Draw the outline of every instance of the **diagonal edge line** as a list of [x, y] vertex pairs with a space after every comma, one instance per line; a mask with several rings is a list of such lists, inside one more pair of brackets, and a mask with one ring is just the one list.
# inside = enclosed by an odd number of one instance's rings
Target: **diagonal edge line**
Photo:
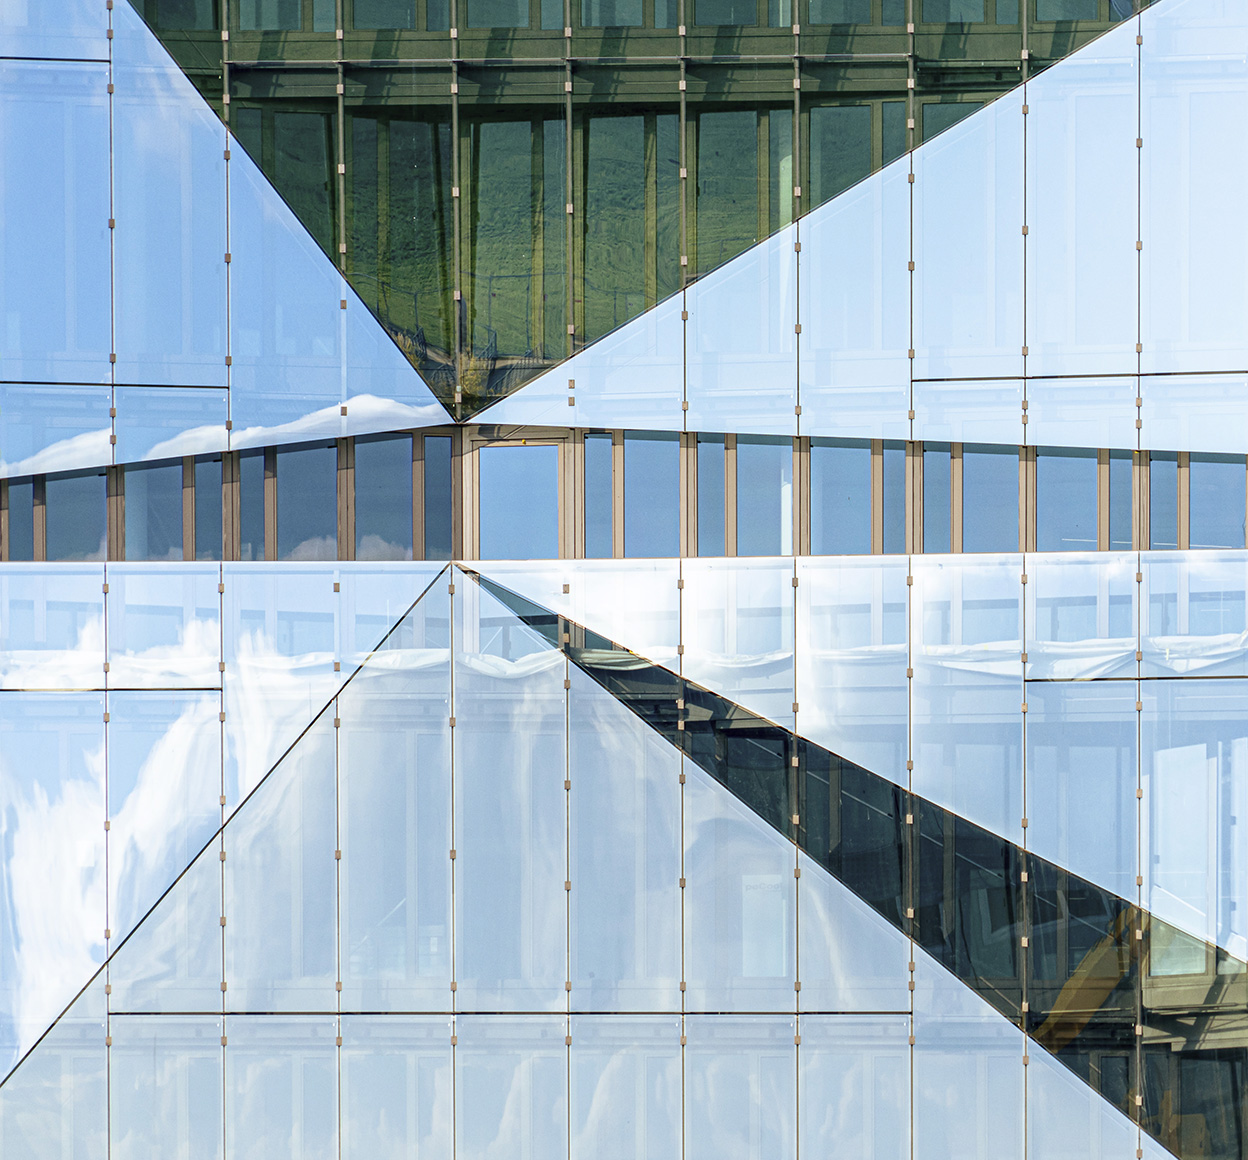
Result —
[[0, 1080], [0, 1092], [46, 1039], [169, 895], [206, 851], [214, 844], [224, 831], [336, 700], [390, 638], [451, 566], [448, 561], [435, 575], [320, 709], [313, 716], [231, 813], [213, 832], [206, 841], [113, 950], [103, 961], [47, 1027]]

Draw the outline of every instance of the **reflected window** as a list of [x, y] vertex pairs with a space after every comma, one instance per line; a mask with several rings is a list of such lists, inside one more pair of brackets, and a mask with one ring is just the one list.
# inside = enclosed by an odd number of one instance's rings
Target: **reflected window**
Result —
[[452, 518], [452, 439], [448, 436], [425, 436], [424, 441], [424, 559], [447, 560], [451, 558], [453, 529]]
[[968, 444], [963, 447], [963, 514], [963, 552], [1016, 552], [1019, 548], [1018, 521], [1018, 497], [1019, 461], [1017, 449]]
[[[809, 114], [809, 159], [812, 206], [822, 204], [871, 173], [872, 148], [872, 111], [869, 105], [831, 105], [813, 107]], [[817, 1], [812, 0], [812, 12]]]
[[786, 555], [792, 553], [792, 439], [785, 437], [740, 436], [736, 442], [736, 460], [737, 555]]
[[[695, 217], [698, 272], [705, 272], [715, 268], [754, 244], [758, 239], [758, 204], [759, 194], [758, 133], [759, 113], [753, 110], [703, 112], [697, 119], [697, 171]], [[699, 13], [708, 4], [727, 8], [733, 5], [753, 11], [754, 0], [699, 0]], [[699, 16], [700, 23], [730, 23], [726, 21], [707, 20]]]
[[882, 164], [886, 165], [905, 153], [907, 144], [906, 103], [902, 101], [886, 101], [881, 104], [882, 127]]
[[923, 140], [929, 140], [948, 129], [971, 114], [983, 107], [981, 102], [963, 102], [931, 103], [922, 106], [922, 122]]
[[409, 436], [359, 439], [355, 441], [355, 557], [360, 560], [410, 560], [412, 556], [412, 440]]
[[985, 19], [985, 11], [984, 0], [922, 0], [922, 19], [929, 23], [982, 23]]
[[871, 0], [811, 0], [809, 21], [814, 24], [854, 24], [871, 22]]
[[263, 452], [258, 450], [241, 453], [239, 460], [239, 514], [240, 536], [239, 559], [243, 561], [257, 561], [265, 559], [265, 512], [264, 493], [265, 477]]
[[337, 558], [337, 446], [332, 443], [278, 451], [276, 455], [277, 515], [277, 558], [284, 560], [331, 560]]
[[758, 24], [758, 12], [755, 0], [695, 0], [695, 23], [702, 25], [725, 25], [752, 26]]
[[811, 446], [811, 552], [817, 555], [834, 554], [868, 554], [871, 550], [871, 450], [869, 441], [813, 439]]
[[1111, 550], [1130, 550], [1133, 546], [1133, 457], [1130, 451], [1110, 451], [1109, 457], [1109, 545]]
[[610, 558], [614, 553], [614, 529], [613, 506], [614, 495], [613, 438], [609, 433], [592, 433], [585, 436], [584, 452], [585, 554], [587, 558]]
[[952, 551], [951, 526], [951, 449], [949, 444], [925, 443], [923, 447], [923, 552], [946, 553]]
[[1177, 454], [1173, 452], [1149, 452], [1149, 548], [1154, 549], [1178, 549], [1178, 479]]
[[46, 511], [47, 543], [46, 558], [50, 561], [103, 560], [106, 556], [107, 533], [106, 508], [107, 502], [106, 475], [100, 472], [48, 475], [46, 482]]
[[1246, 487], [1245, 460], [1243, 456], [1207, 455], [1192, 454], [1189, 459], [1190, 481], [1190, 526], [1189, 547], [1194, 548], [1245, 548], [1245, 509]]
[[[1013, 26], [1019, 24], [1020, 12], [1019, 0], [996, 0], [996, 24], [1004, 26]], [[1131, 0], [1125, 0], [1130, 5]]]
[[624, 552], [628, 557], [673, 557], [679, 555], [679, 437], [675, 435], [627, 432], [624, 438]]
[[222, 510], [222, 458], [218, 456], [207, 456], [196, 460], [194, 468], [195, 506], [195, 560], [222, 560], [223, 527]]
[[1036, 459], [1036, 549], [1044, 552], [1057, 551], [1094, 550], [1097, 546], [1097, 457], [1095, 451], [1068, 449], [1039, 449]]
[[183, 556], [183, 474], [181, 461], [163, 464], [127, 467], [125, 473], [125, 557], [129, 560], [181, 560]]
[[239, 28], [245, 31], [290, 31], [302, 29], [302, 0], [240, 0], [239, 13]]
[[32, 479], [19, 482], [11, 482], [8, 487], [8, 526], [7, 559], [13, 561], [32, 561], [34, 557], [34, 485]]
[[906, 6], [907, 0], [882, 0], [881, 9], [881, 14], [882, 25], [891, 26], [906, 24]]
[[906, 551], [905, 528], [906, 504], [905, 446], [903, 442], [886, 441], [883, 450], [883, 551], [887, 554], [902, 554]]
[[582, 0], [582, 23], [584, 27], [640, 27], [643, 23], [643, 7], [642, 0]]
[[467, 0], [468, 28], [526, 28], [530, 25], [529, 14], [529, 0]]
[[725, 444], [723, 436], [699, 434], [697, 446], [698, 500], [698, 556], [722, 556], [726, 554], [725, 524]]
[[216, 15], [217, 0], [159, 0], [156, 9], [156, 23], [161, 30], [179, 30], [210, 31], [217, 28]]
[[[591, 275], [584, 280], [584, 340], [590, 342], [623, 324], [644, 310], [647, 266], [647, 246], [635, 244], [635, 230], [646, 218], [647, 187], [646, 122], [645, 116], [590, 117], [584, 134], [585, 180], [584, 262]], [[637, 21], [640, 25], [640, 0], [601, 0], [601, 4], [619, 8], [636, 4]], [[599, 0], [586, 0], [587, 4], [598, 4]]]
[[415, 18], [416, 0], [354, 0], [354, 28], [364, 30], [416, 29]]
[[513, 445], [482, 446], [478, 452], [480, 555], [482, 559], [551, 559], [559, 556], [559, 445]]
[[1040, 22], [1070, 21], [1077, 20], [1097, 20], [1099, 16], [1099, 0], [1036, 0], [1036, 19]]

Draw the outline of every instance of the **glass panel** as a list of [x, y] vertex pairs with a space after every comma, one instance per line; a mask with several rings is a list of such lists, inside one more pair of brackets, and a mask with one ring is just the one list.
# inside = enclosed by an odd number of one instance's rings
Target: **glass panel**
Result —
[[624, 438], [624, 552], [626, 556], [675, 556], [679, 555], [680, 449], [678, 436], [656, 435], [628, 431]]
[[224, 255], [228, 250], [225, 211], [226, 188], [224, 150], [229, 147], [224, 127], [195, 89], [185, 73], [169, 59], [129, 5], [117, 5], [114, 17], [113, 77], [116, 93], [113, 103], [115, 304], [118, 381], [129, 383], [226, 386], [227, 291]]
[[[694, 223], [697, 253], [696, 270], [700, 275], [717, 268], [758, 242], [759, 160], [760, 113], [752, 109], [723, 110], [712, 107], [696, 116], [696, 175]], [[757, 24], [757, 6], [750, 0], [700, 0], [694, 21], [699, 24]]]
[[164, 459], [211, 450], [224, 449], [227, 445], [228, 394], [224, 388], [129, 387], [119, 386], [114, 389], [116, 441], [115, 455], [117, 462], [132, 462], [148, 459]]
[[571, 1160], [673, 1160], [681, 1155], [681, 1131], [682, 1125], [680, 1019], [666, 1018], [572, 1016], [571, 1023], [572, 1044], [569, 1061]]
[[194, 470], [195, 560], [220, 560], [223, 554], [222, 463], [221, 457], [202, 457], [195, 460]]
[[871, 445], [865, 441], [836, 442], [814, 439], [810, 449], [811, 477], [811, 550], [813, 554], [865, 554], [871, 552]]
[[59, 387], [48, 385], [4, 384], [0, 386], [0, 445], [4, 448], [0, 471], [7, 476], [19, 476], [66, 468], [109, 464], [113, 459], [109, 436], [112, 424], [109, 415], [113, 394], [107, 386], [83, 387]]
[[[1034, 445], [1077, 447], [1105, 447], [1135, 449], [1139, 435], [1133, 421], [1141, 413], [1135, 409], [1135, 397], [1141, 393], [1140, 380], [1126, 377], [1112, 378], [1073, 377], [1047, 379], [1029, 378], [1026, 383], [1027, 418], [1026, 441]], [[1003, 440], [1023, 439], [1017, 432], [1016, 415], [1003, 416], [1000, 425]]]
[[198, 1160], [220, 1160], [224, 1151], [222, 1102], [224, 1055], [220, 1043], [224, 1025], [221, 1018], [138, 1017], [122, 1016], [110, 1020], [111, 1046], [109, 1076], [110, 1121], [113, 1152], [121, 1155], [183, 1157]]
[[340, 874], [342, 1003], [346, 1009], [368, 1011], [444, 1009], [451, 979], [450, 864], [445, 852], [453, 846], [450, 810], [450, 598], [445, 584], [438, 583], [423, 597], [378, 654], [355, 677], [338, 699], [339, 791]]
[[1133, 454], [1126, 451], [1111, 451], [1109, 459], [1109, 492], [1110, 550], [1130, 550], [1133, 545], [1134, 509], [1133, 474]]
[[792, 441], [782, 437], [741, 437], [737, 441], [737, 554], [742, 556], [765, 555], [786, 555], [792, 553], [793, 498], [792, 491]]
[[471, 28], [528, 28], [530, 22], [528, 0], [468, 0], [468, 14], [467, 25]]
[[355, 442], [355, 559], [360, 560], [410, 560], [412, 556], [412, 447], [410, 436], [385, 439], [360, 439]]
[[411, 0], [355, 0], [353, 8], [353, 21], [352, 26], [356, 29], [415, 29], [415, 3]]
[[571, 1004], [577, 1010], [604, 1011], [680, 1010], [680, 875], [680, 753], [583, 672], [571, 669], [570, 722], [569, 875], [574, 887], [570, 898]]
[[265, 560], [265, 469], [263, 452], [242, 453], [239, 459], [240, 487], [240, 560], [247, 561]]
[[336, 632], [344, 675], [370, 661], [370, 655], [380, 649], [421, 649], [425, 639], [444, 639], [449, 631], [449, 609], [439, 601], [437, 611], [412, 611], [417, 602], [437, 595], [449, 579], [445, 565], [435, 562], [404, 563], [395, 564], [353, 565], [340, 571], [340, 591]]
[[613, 438], [610, 434], [586, 434], [584, 447], [585, 463], [585, 555], [589, 558], [608, 558], [614, 555], [614, 493]]
[[226, 1020], [229, 1040], [225, 1087], [227, 1160], [282, 1154], [292, 1156], [292, 1160], [329, 1160], [338, 1153], [338, 1068], [335, 1019], [303, 1017]]
[[1018, 507], [1019, 461], [1017, 449], [1013, 447], [1003, 448], [968, 444], [963, 450], [963, 551], [968, 552], [1010, 552], [1018, 549]]
[[41, 688], [48, 689], [77, 689], [103, 687], [105, 654], [103, 575], [102, 566], [6, 564], [0, 574], [0, 680], [5, 689]]
[[212, 0], [157, 0], [155, 27], [163, 31], [167, 29], [182, 30], [211, 31], [218, 27], [215, 6]]
[[687, 1160], [793, 1160], [797, 1156], [795, 1019], [780, 1017], [687, 1018], [685, 1148]]
[[1137, 772], [1135, 682], [1098, 682], [1039, 683], [1027, 685], [1026, 806], [1028, 845], [1036, 854], [1122, 897], [1133, 898], [1137, 868]]
[[[950, 109], [970, 111], [974, 107], [929, 105], [924, 108], [925, 147], [913, 154], [915, 198], [913, 252], [915, 267], [913, 330], [916, 353], [913, 375], [922, 379], [952, 379], [1018, 375], [1022, 374], [1023, 317], [1023, 93], [1015, 90], [933, 140], [932, 111]], [[945, 0], [945, 19], [967, 19], [969, 14], [950, 12], [950, 4], [977, 5], [976, 20], [983, 20], [983, 0]], [[925, 19], [931, 19], [934, 0], [926, 0]]]
[[727, 560], [688, 560], [683, 563], [682, 638], [685, 650], [681, 671], [683, 676], [789, 729], [793, 723], [793, 559], [746, 561]]
[[101, 473], [48, 476], [46, 483], [46, 555], [48, 560], [58, 561], [87, 560], [104, 560], [106, 552], [106, 477]]
[[108, 17], [90, 0], [69, 0], [65, 4], [52, 7], [30, 4], [6, 5], [0, 12], [0, 37], [6, 45], [6, 52], [14, 56], [75, 59], [108, 59], [108, 48], [105, 40]]
[[480, 558], [547, 559], [559, 556], [559, 473], [560, 445], [510, 445], [481, 446], [478, 450]]
[[[590, 116], [583, 134], [585, 157], [584, 271], [584, 342], [591, 342], [641, 313], [645, 305], [647, 246], [637, 244], [638, 225], [646, 221], [646, 118], [641, 115], [627, 116]], [[588, 26], [642, 25], [642, 0], [583, 0]]]
[[245, 31], [259, 30], [274, 31], [299, 30], [302, 26], [301, 0], [240, 0], [240, 28]]
[[757, 25], [757, 5], [750, 0], [697, 0], [696, 15], [696, 22], [701, 25]]
[[951, 551], [951, 521], [952, 515], [951, 482], [951, 452], [948, 444], [924, 443], [922, 456], [923, 552], [943, 553]]
[[454, 1123], [452, 1094], [453, 1084], [452, 1022], [449, 1018], [345, 1017], [341, 1020], [342, 1040], [341, 1062], [342, 1160], [375, 1160], [384, 1156], [451, 1155]]
[[31, 1047], [99, 966], [105, 954], [105, 800], [104, 697], [98, 693], [32, 694], [6, 691], [0, 697], [0, 776], [5, 786], [6, 841], [0, 851], [0, 869], [5, 885], [5, 938], [0, 948], [0, 1074], [6, 1074], [19, 1055]]
[[904, 445], [886, 443], [883, 449], [883, 492], [881, 499], [883, 522], [883, 551], [889, 554], [900, 554], [906, 552], [906, 453]]
[[1036, 459], [1037, 549], [1042, 552], [1095, 550], [1098, 545], [1097, 520], [1097, 498], [1098, 472], [1096, 451], [1041, 448]]
[[1245, 462], [1243, 456], [1223, 457], [1192, 455], [1189, 460], [1190, 474], [1190, 543], [1191, 549], [1212, 548], [1242, 548], [1245, 544], [1245, 503], [1246, 489]]
[[456, 918], [458, 1002], [466, 1010], [555, 1010], [564, 1008], [567, 954], [565, 793], [562, 780], [566, 777], [564, 659], [479, 586], [465, 584], [455, 603], [455, 774]]
[[800, 1025], [802, 1039], [798, 1071], [798, 1097], [800, 1112], [800, 1155], [841, 1155], [871, 1156], [876, 1160], [909, 1160], [911, 1101], [908, 1020], [903, 1018], [803, 1016]]
[[[0, 69], [0, 168], [7, 176], [0, 203], [3, 237], [4, 378], [12, 381], [97, 383], [109, 381], [111, 338], [109, 124], [108, 70], [101, 65], [6, 60]], [[66, 13], [58, 7], [55, 16], [35, 17], [36, 26], [58, 24], [67, 32], [88, 27], [84, 13]], [[5, 5], [4, 26], [27, 23], [15, 14], [41, 10], [41, 5]], [[84, 55], [103, 54], [103, 41], [84, 49]], [[6, 54], [19, 52], [5, 36]], [[41, 48], [26, 40], [39, 56]], [[104, 17], [91, 20], [98, 28]]]
[[506, 1017], [461, 1016], [455, 1020], [459, 1044], [456, 1050], [455, 1155], [466, 1160], [486, 1160], [501, 1155], [518, 1155], [535, 1160], [554, 1160], [568, 1155], [568, 1069], [565, 1018], [552, 1016]]
[[[684, 897], [686, 1004], [691, 1011], [782, 1011], [794, 1008], [796, 891], [793, 845], [693, 763], [686, 762], [684, 871], [687, 883]], [[695, 1103], [704, 1110], [713, 1097], [707, 1091]], [[778, 1109], [772, 1107], [768, 1118], [772, 1123]], [[695, 1101], [688, 1101], [686, 1112], [690, 1114]], [[724, 1155], [717, 1148], [705, 1155]]]
[[[813, 106], [809, 111], [810, 157], [810, 206], [817, 206], [864, 178], [871, 172], [872, 138], [872, 111], [870, 105]], [[811, 19], [813, 23], [870, 23], [870, 0], [811, 0]], [[817, 18], [816, 10], [824, 8], [823, 17], [831, 15], [842, 19]]]
[[1020, 379], [993, 380], [914, 382], [913, 401], [916, 419], [914, 431], [926, 441], [1013, 443], [1021, 441], [1026, 430], [1020, 423], [1024, 381]]
[[1022, 791], [1022, 664], [1022, 557], [1008, 555], [982, 561], [957, 557], [915, 557], [912, 564], [914, 579], [911, 598], [911, 664], [913, 668], [912, 783], [915, 792], [1016, 843], [1021, 843]]
[[1142, 405], [1139, 411], [1145, 443], [1159, 444], [1172, 449], [1240, 454], [1248, 443], [1248, 418], [1242, 405], [1244, 376], [1208, 374], [1143, 376], [1139, 381]]
[[1145, 1156], [1163, 1153], [1156, 1144], [1150, 1152], [1148, 1135], [1137, 1141], [1136, 1126], [1110, 1102], [1112, 1065], [1119, 1062], [1107, 1053], [1101, 1059], [1100, 1093], [1046, 1051], [1031, 1051], [1027, 1079], [1027, 1154], [1033, 1156], [1085, 1156], [1092, 1160], [1109, 1160], [1113, 1156], [1129, 1155], [1138, 1143], [1143, 1143]]
[[1150, 452], [1149, 457], [1149, 549], [1178, 548], [1178, 474], [1177, 457], [1176, 453]]
[[34, 561], [34, 548], [33, 481], [10, 483], [7, 495], [8, 528], [5, 559], [9, 561]]
[[452, 555], [452, 439], [446, 436], [425, 436], [424, 441], [424, 496], [425, 558], [432, 560], [450, 559]]
[[183, 556], [183, 472], [181, 461], [144, 468], [128, 467], [125, 471], [125, 558], [132, 560], [181, 560]]
[[725, 554], [725, 518], [726, 514], [725, 445], [723, 436], [699, 435], [697, 441], [697, 477], [698, 507], [697, 516], [698, 554], [702, 556], [721, 556]]
[[224, 966], [231, 1010], [256, 1012], [336, 1010], [337, 900], [335, 730], [329, 709], [298, 740], [230, 822], [224, 834], [224, 911], [229, 923], [225, 933]]
[[907, 679], [907, 564], [905, 559], [823, 560], [797, 559], [796, 639], [801, 643], [796, 655], [800, 734], [890, 780], [905, 779], [909, 689]]
[[123, 688], [186, 688], [219, 687], [222, 679], [218, 663], [221, 657], [219, 570], [215, 565], [166, 565], [110, 564], [107, 607], [110, 685]]
[[331, 560], [337, 558], [337, 484], [338, 458], [336, 444], [278, 451], [276, 455], [277, 475], [277, 555], [282, 560]]
[[688, 428], [692, 430], [740, 430], [787, 435], [796, 435], [796, 361], [797, 283], [796, 226], [791, 226], [740, 256], [739, 260], [698, 280], [688, 289], [687, 374]]
[[[1026, 129], [1028, 194], [1027, 285], [1028, 375], [1077, 375], [1133, 372], [1136, 368], [1138, 263], [1135, 249], [1137, 222], [1133, 212], [1105, 216], [1096, 206], [1111, 189], [1129, 197], [1138, 187], [1138, 52], [1134, 26], [1114, 30], [1055, 65], [1028, 88]], [[1064, 392], [1079, 409], [1106, 410], [1104, 395], [1070, 383]], [[1037, 20], [1066, 18], [1043, 14], [1071, 7], [1071, 0], [1037, 0]], [[1074, 443], [1047, 431], [1029, 433], [1040, 442]], [[1118, 427], [1129, 427], [1130, 410]], [[1072, 1], [1086, 9], [1089, 0]]]

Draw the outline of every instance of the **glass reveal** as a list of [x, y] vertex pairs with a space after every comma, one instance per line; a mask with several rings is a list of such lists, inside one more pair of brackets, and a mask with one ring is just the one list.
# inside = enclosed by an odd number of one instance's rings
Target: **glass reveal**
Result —
[[480, 555], [481, 559], [547, 559], [559, 556], [559, 445], [511, 445], [483, 445], [478, 452]]

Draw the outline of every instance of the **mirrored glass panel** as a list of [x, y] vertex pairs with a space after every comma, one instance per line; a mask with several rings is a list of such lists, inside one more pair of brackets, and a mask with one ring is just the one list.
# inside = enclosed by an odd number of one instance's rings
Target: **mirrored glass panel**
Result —
[[480, 555], [483, 559], [547, 559], [559, 556], [559, 445], [483, 445], [478, 451]]
[[426, 436], [423, 440], [424, 470], [424, 558], [431, 560], [446, 560], [452, 557], [453, 526], [452, 521], [452, 439], [448, 436]]
[[103, 567], [98, 565], [7, 564], [0, 571], [0, 677], [4, 689], [78, 689], [103, 687], [105, 654]]
[[1245, 596], [1248, 591], [1248, 568], [1241, 552], [1211, 552], [1173, 553], [1166, 552], [1142, 554], [1141, 624], [1142, 676], [1233, 676], [1248, 675], [1248, 652], [1242, 635], [1245, 630]]
[[1024, 381], [1020, 378], [1000, 379], [916, 381], [913, 386], [914, 428], [915, 437], [927, 441], [1006, 444], [1021, 442], [1027, 430], [1021, 422]]
[[9, 52], [15, 57], [108, 60], [108, 46], [105, 39], [108, 22], [107, 14], [89, 0], [71, 0], [67, 4], [53, 8], [30, 5], [10, 5], [0, 12], [0, 30]]
[[1194, 374], [1176, 374], [1144, 376], [1140, 380], [1142, 434], [1146, 437], [1143, 444], [1185, 450], [1241, 454], [1248, 443], [1248, 421], [1242, 403], [1248, 378], [1244, 375]]
[[115, 450], [117, 462], [134, 462], [147, 459], [160, 459], [224, 449], [227, 444], [228, 392], [223, 388], [195, 388], [118, 386], [114, 390], [117, 442]]
[[107, 386], [59, 386], [3, 383], [0, 387], [0, 468], [6, 475], [19, 476], [51, 470], [109, 464], [112, 460], [110, 408], [112, 393]]
[[[1079, 378], [1029, 378], [1026, 383], [1027, 423], [1024, 432], [1026, 441], [1033, 444], [1070, 447], [1136, 449], [1140, 435], [1133, 421], [1144, 412], [1136, 411], [1135, 400], [1141, 389], [1140, 380], [1133, 378]], [[1150, 424], [1145, 429], [1151, 431], [1157, 429]], [[1077, 325], [1091, 325], [1083, 321]]]

